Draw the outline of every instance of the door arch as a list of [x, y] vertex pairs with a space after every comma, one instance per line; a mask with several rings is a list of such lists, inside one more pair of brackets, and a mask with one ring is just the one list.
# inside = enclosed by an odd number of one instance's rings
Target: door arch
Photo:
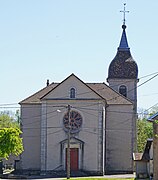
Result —
[[[72, 137], [71, 139], [70, 137], [70, 167], [72, 171], [74, 171], [78, 170], [83, 169], [83, 162], [84, 142], [76, 138]], [[63, 167], [63, 170], [66, 170], [67, 166], [67, 152], [66, 154], [67, 150], [67, 141], [68, 143], [67, 139], [66, 139], [61, 142], [61, 163]]]

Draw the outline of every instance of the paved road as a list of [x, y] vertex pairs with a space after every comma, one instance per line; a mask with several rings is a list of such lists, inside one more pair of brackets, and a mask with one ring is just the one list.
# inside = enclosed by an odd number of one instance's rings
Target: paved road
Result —
[[[114, 178], [126, 179], [129, 178], [135, 178], [135, 175], [133, 174], [125, 174], [121, 175], [112, 175], [98, 176], [94, 176], [90, 178], [109, 178], [107, 179]], [[47, 178], [33, 177], [31, 178], [30, 176], [30, 179], [47, 180], [66, 180], [66, 178]], [[80, 178], [82, 178], [81, 176]], [[87, 178], [89, 178], [88, 176]]]
[[130, 178], [135, 178], [135, 175], [133, 174], [125, 174], [121, 175], [106, 175], [103, 177], [108, 178], [123, 178], [121, 179]]
[[[122, 175], [112, 175], [98, 176], [91, 176], [90, 178], [103, 178], [107, 179], [114, 178], [124, 179], [129, 178], [135, 178], [135, 175], [133, 174], [124, 174]], [[40, 176], [31, 176], [26, 178], [27, 177], [25, 176], [22, 177], [26, 177], [24, 178], [21, 177], [21, 179], [31, 179], [34, 180], [32, 179], [43, 180], [65, 180], [68, 178], [55, 178]], [[90, 177], [80, 177], [81, 179], [84, 178], [88, 178]], [[16, 178], [16, 176], [12, 176], [14, 177], [15, 180]], [[18, 177], [17, 179], [19, 179]]]

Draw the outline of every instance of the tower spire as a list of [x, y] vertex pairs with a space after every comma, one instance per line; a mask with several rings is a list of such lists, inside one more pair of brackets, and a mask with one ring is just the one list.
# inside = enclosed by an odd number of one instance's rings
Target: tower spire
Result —
[[125, 24], [126, 20], [126, 16], [125, 18], [126, 13], [128, 13], [130, 12], [126, 10], [126, 3], [124, 3], [124, 9], [121, 11], [119, 11], [123, 13], [123, 23], [122, 28], [123, 30], [121, 39], [120, 44], [118, 50], [123, 51], [129, 51], [130, 48], [129, 48], [127, 39], [126, 34], [126, 30], [125, 32], [126, 26]]
[[121, 38], [119, 47], [118, 48], [119, 51], [129, 51], [130, 49], [128, 45], [128, 44], [125, 28], [126, 30], [126, 25], [122, 25], [122, 28], [123, 30]]
[[124, 3], [124, 10], [119, 11], [123, 13], [123, 25], [125, 25], [126, 20], [125, 16], [127, 15], [125, 14], [130, 12], [128, 11], [126, 11], [126, 3]]
[[[113, 79], [132, 79], [136, 80], [138, 75], [138, 68], [136, 63], [132, 57], [128, 43], [126, 33], [126, 26], [125, 22], [126, 22], [125, 14], [130, 11], [126, 11], [125, 5], [127, 5], [124, 2], [124, 10], [119, 12], [123, 12], [123, 22], [122, 29], [123, 29], [121, 38], [119, 46], [117, 50], [117, 53], [115, 57], [112, 61], [109, 67], [108, 82], [109, 82], [113, 83]], [[110, 80], [111, 78], [112, 80], [112, 81]]]

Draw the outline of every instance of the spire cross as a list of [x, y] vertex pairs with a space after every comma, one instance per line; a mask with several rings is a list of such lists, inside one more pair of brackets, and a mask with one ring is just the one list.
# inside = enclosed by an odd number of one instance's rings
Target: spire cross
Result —
[[126, 6], [125, 8], [126, 4], [125, 2], [124, 5], [124, 10], [119, 12], [123, 12], [123, 25], [125, 25], [125, 21], [126, 21], [125, 17], [126, 13], [129, 13], [129, 11], [126, 11]]

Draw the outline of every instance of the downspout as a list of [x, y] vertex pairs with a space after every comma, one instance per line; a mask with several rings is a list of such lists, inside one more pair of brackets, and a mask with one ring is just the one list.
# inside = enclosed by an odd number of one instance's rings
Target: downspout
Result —
[[103, 176], [106, 172], [106, 125], [107, 115], [107, 111], [106, 110], [108, 106], [106, 100], [105, 100], [103, 108], [102, 118], [103, 122], [102, 131], [103, 135], [102, 133], [103, 139]]

